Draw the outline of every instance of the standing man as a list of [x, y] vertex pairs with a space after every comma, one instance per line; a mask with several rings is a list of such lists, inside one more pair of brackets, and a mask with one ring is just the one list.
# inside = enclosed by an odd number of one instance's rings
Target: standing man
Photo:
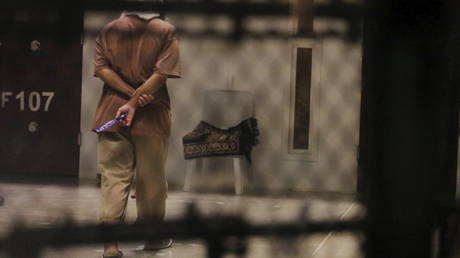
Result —
[[[129, 193], [135, 170], [137, 175], [135, 182], [137, 214], [139, 221], [148, 222], [162, 221], [165, 215], [165, 201], [167, 194], [167, 185], [164, 168], [166, 159], [171, 125], [170, 101], [166, 85], [167, 78], [179, 78], [181, 74], [179, 58], [179, 49], [174, 26], [158, 18], [146, 13], [126, 12], [120, 18], [106, 25], [97, 36], [94, 61], [95, 73], [104, 83], [103, 92], [95, 114], [94, 129], [125, 112], [126, 118], [116, 125], [99, 134], [98, 145], [98, 165], [102, 175], [99, 217], [101, 223], [117, 223], [124, 220]], [[118, 249], [118, 243], [105, 243], [103, 257], [121, 257], [122, 253]], [[171, 247], [172, 239], [157, 242], [147, 241], [144, 247], [145, 251]]]

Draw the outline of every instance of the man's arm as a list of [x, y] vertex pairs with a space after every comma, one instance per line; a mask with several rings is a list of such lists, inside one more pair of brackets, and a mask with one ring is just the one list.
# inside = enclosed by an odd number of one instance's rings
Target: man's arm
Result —
[[129, 97], [132, 97], [135, 91], [135, 89], [125, 82], [122, 79], [118, 74], [111, 69], [109, 68], [101, 68], [95, 72], [95, 75], [101, 79], [104, 83], [116, 91], [121, 93]]
[[150, 94], [152, 95], [156, 93], [160, 88], [164, 86], [165, 83], [168, 76], [157, 73], [155, 73], [147, 79], [138, 89], [136, 89], [131, 98], [128, 102], [128, 104], [135, 106], [139, 106], [139, 101], [140, 97], [146, 94]]
[[[119, 92], [129, 97], [133, 97], [136, 90], [126, 83], [112, 70], [108, 68], [103, 68], [95, 72], [95, 74], [104, 81], [106, 85]], [[154, 98], [153, 94], [146, 94], [142, 93], [136, 97], [137, 102], [137, 106], [143, 107], [144, 106], [151, 102]]]
[[98, 77], [108, 86], [114, 90], [129, 97], [131, 97], [135, 90], [132, 86], [127, 83], [114, 71], [110, 67], [110, 62], [106, 55], [107, 43], [106, 45], [107, 37], [107, 31], [106, 26], [98, 35], [95, 41], [95, 52], [93, 61], [94, 63], [94, 75]]
[[152, 95], [160, 89], [166, 83], [167, 76], [158, 73], [154, 73], [137, 89], [136, 89], [128, 103], [119, 108], [118, 113], [117, 111], [116, 117], [119, 117], [123, 113], [127, 114], [125, 120], [120, 121], [121, 125], [130, 126], [134, 116], [136, 110], [140, 105], [142, 97], [146, 95]]

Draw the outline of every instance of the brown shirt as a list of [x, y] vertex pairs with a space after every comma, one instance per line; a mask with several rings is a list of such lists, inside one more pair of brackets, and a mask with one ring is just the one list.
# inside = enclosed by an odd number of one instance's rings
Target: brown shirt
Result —
[[[179, 78], [181, 74], [179, 58], [179, 49], [174, 26], [160, 19], [144, 20], [133, 15], [129, 15], [118, 19], [108, 24], [102, 29], [97, 38], [94, 60], [95, 72], [103, 68], [109, 68], [116, 72], [123, 80], [134, 88], [138, 88], [154, 73], [166, 75], [170, 78]], [[171, 126], [170, 111], [170, 101], [166, 84], [155, 93], [155, 99], [147, 105], [137, 109], [131, 127], [127, 128], [115, 125], [105, 131], [124, 132], [129, 131], [133, 134], [154, 135], [169, 135]], [[117, 110], [128, 101], [130, 97], [114, 90], [105, 84], [103, 92], [96, 111], [93, 128], [99, 127], [115, 117]]]

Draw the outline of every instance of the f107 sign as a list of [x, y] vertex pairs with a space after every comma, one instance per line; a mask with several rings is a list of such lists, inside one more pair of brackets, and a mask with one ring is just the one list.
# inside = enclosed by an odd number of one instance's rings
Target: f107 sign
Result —
[[50, 92], [46, 91], [40, 92], [36, 91], [28, 92], [22, 91], [16, 94], [9, 91], [5, 91], [1, 93], [0, 105], [2, 109], [9, 105], [17, 105], [18, 109], [21, 111], [29, 110], [35, 112], [42, 110], [46, 112], [49, 111], [50, 106], [55, 94], [54, 92]]

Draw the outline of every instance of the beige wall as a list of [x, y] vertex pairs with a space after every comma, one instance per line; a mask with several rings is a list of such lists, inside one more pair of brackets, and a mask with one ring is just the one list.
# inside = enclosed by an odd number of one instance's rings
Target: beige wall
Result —
[[[167, 167], [169, 184], [182, 186], [187, 164], [183, 158], [181, 139], [197, 125], [202, 115], [202, 102], [204, 91], [208, 89], [230, 89], [243, 90], [252, 93], [255, 99], [255, 117], [259, 120], [260, 142], [254, 149], [252, 171], [258, 187], [271, 190], [327, 191], [354, 192], [356, 185], [356, 153], [358, 142], [360, 91], [360, 68], [361, 52], [359, 44], [349, 44], [332, 39], [313, 42], [308, 40], [245, 40], [238, 43], [212, 39], [199, 39], [181, 38], [181, 56], [184, 73], [182, 80], [169, 80], [168, 85], [172, 100], [173, 126]], [[312, 151], [298, 154], [288, 154], [287, 142], [289, 137], [289, 129], [290, 109], [293, 45], [304, 46], [314, 46], [314, 62], [312, 98]], [[96, 137], [90, 130], [92, 116], [100, 94], [101, 82], [92, 76], [93, 37], [87, 32], [85, 38], [83, 65], [82, 138], [80, 170], [80, 177], [96, 177]], [[118, 15], [117, 14], [86, 13], [85, 28], [95, 30]], [[206, 171], [206, 178], [224, 178], [214, 171]], [[224, 179], [230, 186], [233, 179], [230, 175]], [[326, 26], [324, 22], [317, 22], [316, 27]], [[177, 24], [173, 16], [171, 23]], [[284, 26], [291, 26], [287, 20]]]

